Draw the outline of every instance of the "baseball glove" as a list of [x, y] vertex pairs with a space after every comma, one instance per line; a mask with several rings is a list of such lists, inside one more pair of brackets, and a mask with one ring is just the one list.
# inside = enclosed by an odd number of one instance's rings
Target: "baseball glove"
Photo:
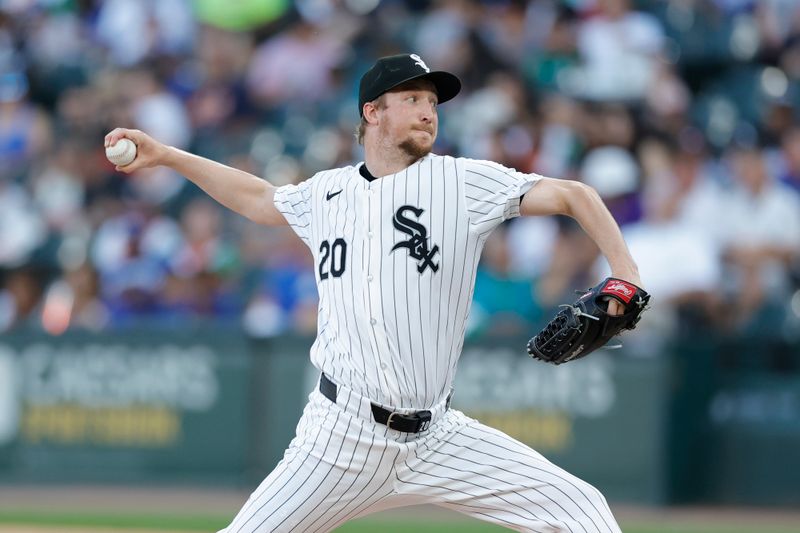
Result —
[[[634, 329], [649, 301], [650, 295], [642, 289], [626, 281], [615, 278], [608, 278], [581, 295], [573, 305], [562, 305], [562, 310], [536, 335], [527, 343], [527, 352], [533, 358], [558, 365], [573, 360], [581, 358], [604, 345], [614, 336], [627, 329]], [[623, 314], [614, 316], [607, 313], [609, 298], [616, 299], [625, 306]]]

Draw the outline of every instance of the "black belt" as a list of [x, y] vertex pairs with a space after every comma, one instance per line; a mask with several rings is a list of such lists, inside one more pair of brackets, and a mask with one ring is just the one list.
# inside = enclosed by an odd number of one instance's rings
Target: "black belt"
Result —
[[[425, 410], [418, 411], [408, 414], [390, 411], [374, 403], [371, 403], [371, 408], [374, 420], [379, 423], [385, 425], [391, 429], [408, 433], [418, 433], [428, 429], [430, 425], [432, 415], [431, 411]], [[336, 403], [337, 395], [337, 385], [334, 383], [323, 373], [320, 379], [319, 389], [322, 394], [333, 403]], [[448, 395], [447, 404], [448, 409], [450, 398]]]

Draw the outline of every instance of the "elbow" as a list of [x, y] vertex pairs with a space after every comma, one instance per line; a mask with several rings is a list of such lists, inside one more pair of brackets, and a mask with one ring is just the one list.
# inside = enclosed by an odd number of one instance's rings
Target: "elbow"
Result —
[[574, 218], [576, 214], [586, 211], [588, 207], [599, 204], [603, 206], [603, 202], [600, 196], [594, 188], [582, 182], [570, 180], [566, 183], [566, 193], [563, 198], [563, 214]]

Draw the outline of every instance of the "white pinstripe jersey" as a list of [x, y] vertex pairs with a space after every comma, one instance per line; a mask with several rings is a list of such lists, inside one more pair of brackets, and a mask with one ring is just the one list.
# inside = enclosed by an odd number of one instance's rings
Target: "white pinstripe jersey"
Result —
[[275, 205], [302, 240], [310, 247], [315, 261], [319, 298], [318, 335], [311, 349], [311, 362], [335, 381], [372, 400], [390, 407], [424, 409], [439, 403], [448, 395], [462, 347], [478, 262], [487, 235], [504, 220], [519, 215], [520, 198], [540, 177], [521, 173], [492, 162], [430, 154], [403, 170], [371, 181], [361, 176], [358, 165], [324, 171], [297, 185], [282, 186], [275, 192]]

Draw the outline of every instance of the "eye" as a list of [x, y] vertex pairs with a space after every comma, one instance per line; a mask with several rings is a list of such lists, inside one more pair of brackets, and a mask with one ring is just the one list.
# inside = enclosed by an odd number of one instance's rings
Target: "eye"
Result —
[[416, 96], [409, 96], [406, 100], [410, 102], [411, 103], [416, 103], [417, 99]]

